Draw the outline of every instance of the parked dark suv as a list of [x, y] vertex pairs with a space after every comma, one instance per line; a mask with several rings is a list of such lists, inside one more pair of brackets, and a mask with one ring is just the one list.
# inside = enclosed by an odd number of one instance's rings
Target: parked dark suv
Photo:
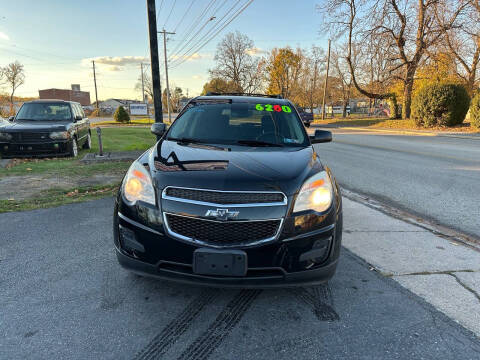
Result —
[[8, 123], [0, 124], [0, 153], [2, 157], [48, 156], [55, 155], [68, 155], [74, 157], [78, 155], [78, 146], [89, 149], [91, 145], [90, 123], [79, 103], [60, 100], [35, 100], [22, 105], [15, 117], [10, 117]]
[[133, 163], [124, 178], [115, 203], [113, 229], [116, 251], [120, 264], [135, 272], [187, 283], [239, 287], [263, 287], [313, 284], [326, 281], [334, 275], [339, 256], [342, 236], [342, 202], [339, 188], [329, 168], [323, 165], [312, 144], [331, 141], [333, 135], [329, 131], [316, 130], [315, 135], [309, 137], [292, 103], [284, 99], [264, 97], [223, 95], [219, 96], [203, 96], [192, 99], [181, 112], [169, 129], [162, 123], [152, 124], [152, 132], [162, 138]]

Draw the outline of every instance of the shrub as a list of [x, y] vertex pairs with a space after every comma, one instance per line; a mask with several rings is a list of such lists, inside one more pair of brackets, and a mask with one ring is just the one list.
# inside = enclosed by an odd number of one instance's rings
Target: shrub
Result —
[[463, 122], [468, 111], [470, 103], [470, 97], [464, 86], [458, 84], [444, 83], [433, 84], [427, 85], [420, 89], [414, 98], [412, 104], [412, 115], [417, 126], [429, 127], [432, 126], [452, 126], [460, 124]]
[[389, 106], [390, 112], [390, 119], [398, 119], [401, 117], [400, 114], [399, 108], [396, 97], [394, 94], [393, 96], [388, 99], [387, 101]]
[[127, 123], [130, 121], [130, 117], [128, 113], [124, 108], [123, 106], [119, 106], [116, 110], [114, 114], [114, 117], [115, 121], [123, 123]]
[[472, 99], [470, 109], [470, 119], [471, 125], [475, 127], [480, 128], [480, 92]]

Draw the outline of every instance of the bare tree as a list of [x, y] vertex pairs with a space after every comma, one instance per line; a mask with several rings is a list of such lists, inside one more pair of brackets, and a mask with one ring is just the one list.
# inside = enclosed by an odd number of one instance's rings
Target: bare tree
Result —
[[25, 80], [24, 66], [17, 61], [9, 64], [2, 69], [4, 79], [6, 83], [10, 89], [10, 102], [13, 108], [14, 100], [14, 95], [17, 88], [24, 84]]
[[476, 88], [479, 74], [478, 70], [480, 62], [480, 0], [471, 0], [463, 13], [458, 14], [462, 26], [450, 27], [444, 25], [449, 23], [450, 19], [456, 12], [458, 7], [464, 4], [455, 0], [450, 0], [438, 4], [435, 13], [437, 21], [445, 27], [445, 44], [457, 63], [457, 75], [465, 81], [468, 90], [471, 94]]
[[347, 60], [354, 85], [360, 93], [370, 98], [379, 99], [393, 98], [394, 94], [383, 91], [377, 91], [368, 89], [358, 81], [352, 58], [353, 46], [354, 42], [370, 48], [373, 44], [381, 44], [381, 49], [385, 56], [382, 57], [391, 76], [403, 82], [403, 93], [402, 118], [410, 118], [413, 87], [416, 71], [424, 57], [427, 50], [441, 39], [445, 31], [454, 27], [458, 16], [465, 8], [469, 0], [458, 0], [461, 5], [452, 13], [447, 22], [440, 24], [435, 19], [435, 10], [440, 0], [325, 0], [320, 8], [327, 20], [330, 26], [330, 30], [337, 36], [346, 36], [346, 42], [348, 46]]
[[[148, 71], [144, 70], [143, 78], [145, 95], [146, 94], [150, 99], [153, 99], [153, 87], [150, 75]], [[140, 91], [142, 91], [142, 76], [140, 75], [135, 86], [135, 90]]]
[[215, 67], [209, 71], [212, 78], [219, 78], [232, 83], [243, 92], [248, 93], [258, 92], [262, 85], [263, 80], [262, 73], [262, 68], [263, 64], [260, 60], [250, 54], [255, 50], [253, 41], [245, 35], [238, 32], [227, 34], [218, 45], [214, 59], [216, 63]]
[[[339, 90], [342, 100], [343, 106], [342, 117], [346, 118], [347, 110], [347, 106], [349, 105], [353, 84], [353, 82], [346, 59], [346, 58], [341, 55], [345, 53], [346, 46], [342, 46], [338, 49], [334, 49], [331, 56], [332, 68], [332, 76], [335, 76], [338, 80]], [[352, 63], [356, 65], [356, 53], [353, 57]]]
[[296, 102], [304, 107], [310, 108], [311, 112], [318, 106], [321, 100], [322, 93], [321, 92], [321, 74], [325, 67], [325, 54], [323, 49], [315, 46], [313, 46], [309, 51], [305, 50], [297, 50], [297, 54], [301, 55], [301, 67], [298, 84], [294, 84], [293, 88], [294, 98]]

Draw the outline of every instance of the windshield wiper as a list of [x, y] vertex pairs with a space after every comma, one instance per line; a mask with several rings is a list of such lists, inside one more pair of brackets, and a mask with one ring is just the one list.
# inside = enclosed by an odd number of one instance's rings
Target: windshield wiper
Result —
[[184, 137], [178, 138], [170, 137], [166, 139], [170, 141], [175, 141], [180, 144], [184, 144], [199, 143], [204, 143], [200, 140], [199, 140], [191, 138]]
[[240, 145], [259, 147], [263, 146], [264, 147], [283, 147], [283, 145], [282, 144], [266, 142], [257, 140], [240, 140], [236, 142], [236, 143]]

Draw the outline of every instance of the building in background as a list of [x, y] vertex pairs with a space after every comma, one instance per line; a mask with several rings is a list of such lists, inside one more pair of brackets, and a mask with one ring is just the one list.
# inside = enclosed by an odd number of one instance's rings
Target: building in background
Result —
[[72, 101], [79, 102], [82, 106], [86, 106], [90, 105], [90, 92], [82, 91], [80, 89], [80, 84], [72, 84], [70, 89], [54, 89], [56, 88], [49, 89], [39, 90], [39, 99], [56, 99], [68, 101]]

